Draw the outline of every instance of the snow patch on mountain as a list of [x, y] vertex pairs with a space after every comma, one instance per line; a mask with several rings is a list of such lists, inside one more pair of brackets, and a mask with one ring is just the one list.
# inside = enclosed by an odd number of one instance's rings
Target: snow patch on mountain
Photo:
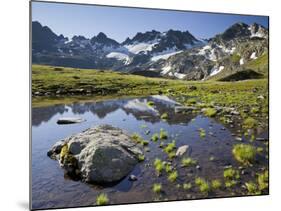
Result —
[[141, 52], [145, 52], [145, 53], [152, 50], [155, 45], [159, 43], [158, 42], [159, 41], [155, 40], [145, 43], [143, 42], [139, 43], [137, 42], [133, 44], [123, 46], [128, 49], [128, 51], [134, 54], [139, 54]]
[[161, 73], [162, 75], [166, 75], [172, 68], [169, 64], [168, 66], [163, 67]]
[[172, 49], [168, 49], [159, 53], [154, 54], [152, 58], [151, 57], [151, 61], [155, 61], [153, 62], [160, 60], [160, 59], [164, 59], [165, 60], [169, 58], [169, 57], [182, 52], [182, 50], [178, 51], [177, 52], [175, 48], [170, 48]]
[[129, 64], [130, 62], [130, 57], [127, 55], [123, 53], [117, 52], [112, 52], [106, 55], [107, 58], [114, 58], [118, 60], [124, 61], [124, 64]]
[[174, 76], [179, 79], [184, 79], [182, 78], [186, 77], [186, 74], [178, 73], [174, 73]]
[[218, 67], [213, 67], [211, 71], [210, 76], [213, 76], [217, 74], [223, 70], [224, 68], [224, 66], [220, 66]]
[[243, 65], [244, 63], [244, 59], [242, 57], [239, 61], [240, 65]]
[[250, 57], [250, 58], [254, 60], [257, 59], [256, 52], [253, 52]]

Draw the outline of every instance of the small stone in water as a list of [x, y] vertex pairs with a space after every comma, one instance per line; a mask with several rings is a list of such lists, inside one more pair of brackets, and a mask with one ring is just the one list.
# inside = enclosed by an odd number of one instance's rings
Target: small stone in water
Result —
[[200, 170], [202, 168], [198, 165], [196, 165], [196, 169]]
[[240, 137], [236, 137], [235, 140], [238, 141], [242, 141], [242, 138]]
[[134, 175], [130, 175], [129, 178], [130, 181], [136, 181], [137, 179], [138, 178]]

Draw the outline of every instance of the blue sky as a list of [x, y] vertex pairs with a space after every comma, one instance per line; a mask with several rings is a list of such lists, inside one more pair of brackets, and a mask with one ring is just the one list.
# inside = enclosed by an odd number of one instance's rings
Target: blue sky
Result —
[[141, 9], [134, 9], [114, 7], [110, 7], [87, 5], [68, 4], [58, 3], [32, 2], [32, 21], [38, 21], [43, 25], [47, 25], [57, 34], [62, 34], [70, 38], [75, 35], [82, 35], [88, 38], [90, 38], [96, 35], [100, 32], [104, 32], [107, 36], [120, 42], [124, 41], [127, 37], [132, 37], [138, 32], [145, 32], [153, 29], [159, 31], [166, 31], [170, 29], [185, 31], [187, 30], [198, 38], [209, 38], [218, 33], [222, 32], [231, 25], [237, 22], [243, 22], [249, 24], [256, 22], [268, 28], [268, 18], [260, 16], [233, 15], [229, 14], [220, 14], [189, 12], [185, 12], [161, 10]]

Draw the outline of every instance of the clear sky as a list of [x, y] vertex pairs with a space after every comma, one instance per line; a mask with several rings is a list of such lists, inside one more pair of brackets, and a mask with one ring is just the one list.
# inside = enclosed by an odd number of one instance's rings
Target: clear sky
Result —
[[243, 22], [249, 24], [256, 22], [268, 28], [268, 18], [261, 16], [250, 16], [242, 15], [220, 14], [205, 13], [193, 12], [185, 12], [161, 10], [142, 9], [98, 6], [90, 5], [68, 4], [58, 3], [32, 2], [32, 21], [39, 21], [42, 25], [46, 25], [52, 29], [57, 35], [62, 34], [70, 38], [75, 35], [82, 35], [88, 38], [90, 38], [96, 35], [100, 32], [104, 32], [109, 37], [121, 42], [125, 40], [128, 37], [132, 38], [137, 32], [145, 32], [153, 29], [162, 32], [171, 29], [185, 31], [187, 30], [197, 38], [209, 38], [218, 33], [222, 32], [231, 25], [237, 22]]

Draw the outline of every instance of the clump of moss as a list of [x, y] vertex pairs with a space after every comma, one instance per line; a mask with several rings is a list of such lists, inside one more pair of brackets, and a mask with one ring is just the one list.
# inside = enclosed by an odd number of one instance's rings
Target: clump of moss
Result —
[[168, 157], [170, 160], [176, 157], [176, 153], [177, 152], [173, 151], [169, 153], [168, 152]]
[[194, 165], [198, 162], [197, 161], [189, 157], [185, 158], [184, 157], [181, 161], [182, 166], [187, 167]]
[[104, 205], [108, 204], [109, 200], [106, 194], [102, 193], [103, 194], [98, 195], [96, 199], [96, 204], [99, 205]]
[[146, 140], [142, 140], [141, 143], [143, 146], [146, 146], [150, 143]]
[[168, 173], [172, 172], [172, 168], [171, 164], [167, 163], [165, 165], [165, 169], [166, 173]]
[[257, 120], [253, 119], [255, 118], [249, 117], [245, 119], [243, 123], [243, 128], [247, 129], [251, 129], [256, 127], [258, 123]]
[[171, 182], [175, 182], [178, 176], [178, 175], [177, 171], [172, 171], [168, 176], [168, 180]]
[[207, 108], [204, 110], [204, 114], [209, 117], [213, 117], [216, 116], [217, 112], [216, 109], [212, 108]]
[[173, 142], [167, 144], [167, 145], [164, 149], [163, 151], [167, 153], [171, 153], [176, 147], [176, 145], [175, 141], [171, 141]]
[[194, 98], [191, 98], [187, 100], [187, 104], [194, 104], [198, 101]]
[[160, 193], [162, 190], [162, 185], [159, 183], [155, 183], [157, 184], [153, 184], [153, 188], [152, 189], [154, 193]]
[[166, 113], [164, 113], [161, 115], [161, 119], [166, 120], [168, 119], [168, 114]]
[[204, 138], [206, 135], [206, 133], [204, 129], [202, 128], [199, 129], [199, 134], [201, 138]]
[[230, 188], [237, 184], [237, 181], [235, 180], [229, 180], [225, 181], [225, 186], [226, 188]]
[[159, 159], [157, 157], [154, 162], [154, 165], [157, 175], [160, 175], [162, 171], [164, 168], [163, 162]]
[[269, 184], [269, 173], [267, 169], [266, 171], [265, 171], [262, 173], [258, 174], [258, 179], [257, 179], [259, 187], [259, 190], [262, 191], [268, 188]]
[[167, 139], [168, 138], [168, 134], [165, 130], [161, 128], [160, 130], [159, 137], [161, 139]]
[[62, 162], [63, 163], [65, 158], [69, 153], [68, 145], [66, 144], [65, 143], [61, 149], [60, 156], [61, 163]]
[[199, 189], [202, 193], [206, 193], [210, 192], [210, 187], [209, 183], [205, 180], [199, 177], [195, 179], [195, 183], [199, 188]]
[[143, 139], [138, 133], [133, 133], [131, 136], [132, 140], [136, 142], [137, 143], [142, 143]]
[[245, 165], [247, 165], [251, 163], [255, 160], [256, 154], [256, 148], [254, 146], [247, 144], [237, 144], [235, 145], [234, 146], [232, 152], [236, 160], [240, 162]]
[[217, 189], [221, 188], [222, 184], [221, 184], [220, 180], [216, 179], [211, 181], [211, 185], [213, 189]]
[[145, 160], [145, 156], [143, 155], [138, 155], [138, 161], [142, 162], [143, 161]]
[[258, 187], [256, 183], [255, 185], [255, 183], [251, 181], [252, 182], [245, 183], [245, 185], [248, 191], [248, 194], [255, 195], [260, 195], [261, 193], [261, 192]]
[[152, 101], [148, 101], [147, 104], [149, 106], [154, 106], [156, 104]]
[[190, 183], [184, 183], [183, 185], [183, 189], [186, 190], [190, 190], [192, 188], [192, 184]]
[[224, 170], [223, 174], [225, 179], [229, 180], [234, 179], [239, 179], [240, 177], [239, 171], [232, 168], [228, 168]]
[[252, 111], [250, 112], [255, 114], [259, 112], [259, 108], [255, 107], [254, 107], [250, 110]]
[[157, 133], [154, 133], [151, 138], [151, 140], [155, 142], [158, 141], [159, 138]]

